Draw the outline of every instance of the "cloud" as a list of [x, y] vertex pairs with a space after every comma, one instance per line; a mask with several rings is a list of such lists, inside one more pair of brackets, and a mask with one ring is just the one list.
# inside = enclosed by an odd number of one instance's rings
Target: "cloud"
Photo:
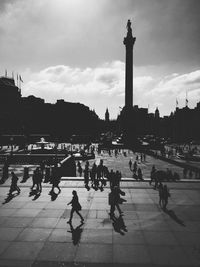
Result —
[[111, 113], [116, 116], [119, 105], [122, 105], [123, 101], [121, 94], [124, 90], [124, 63], [116, 61], [109, 63], [105, 63], [95, 68], [73, 68], [69, 66], [62, 65], [52, 66], [38, 72], [32, 73], [29, 69], [24, 73], [23, 77], [27, 77], [28, 81], [24, 84], [22, 92], [25, 97], [31, 94], [43, 98], [48, 102], [54, 103], [58, 99], [63, 99], [70, 102], [80, 102], [87, 105], [91, 108], [95, 108], [98, 114], [103, 117], [107, 106], [111, 107]]
[[[44, 98], [46, 102], [55, 103], [57, 99], [63, 99], [70, 102], [79, 102], [88, 106], [92, 109], [94, 108], [100, 117], [104, 117], [106, 107], [109, 108], [112, 118], [116, 118], [120, 106], [124, 106], [125, 76], [125, 64], [120, 61], [114, 61], [105, 63], [94, 68], [74, 68], [70, 66], [61, 65], [53, 66], [44, 69], [39, 72], [32, 73], [29, 69], [24, 73], [23, 78], [28, 81], [24, 84], [22, 92], [24, 96], [33, 95]], [[133, 92], [133, 104], [142, 107], [150, 106], [150, 111], [154, 112], [157, 106], [160, 108], [161, 115], [167, 115], [175, 109], [175, 105], [176, 97], [179, 101], [179, 104], [183, 106], [185, 102], [186, 92], [188, 92], [189, 106], [194, 107], [200, 98], [200, 84], [199, 80], [200, 76], [200, 69], [193, 72], [182, 74], [173, 73], [166, 76], [157, 78], [143, 75], [135, 76], [133, 82], [134, 87]], [[133, 70], [137, 70], [136, 66]], [[188, 83], [190, 83], [190, 87], [188, 87]]]
[[182, 107], [185, 105], [186, 93], [189, 101], [189, 107], [194, 108], [196, 104], [200, 99], [200, 70], [196, 70], [196, 71], [188, 73], [182, 74], [173, 74], [159, 79], [153, 90], [147, 93], [148, 97], [153, 99], [154, 102], [153, 107], [155, 107], [156, 103], [162, 104], [161, 115], [171, 114], [169, 113], [174, 110], [176, 98], [177, 100], [178, 98], [179, 106]]

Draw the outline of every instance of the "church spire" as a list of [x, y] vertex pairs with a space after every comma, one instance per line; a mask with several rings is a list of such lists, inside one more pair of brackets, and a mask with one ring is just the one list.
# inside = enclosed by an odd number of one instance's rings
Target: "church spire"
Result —
[[110, 121], [110, 117], [109, 112], [107, 107], [105, 114], [105, 121], [108, 122]]

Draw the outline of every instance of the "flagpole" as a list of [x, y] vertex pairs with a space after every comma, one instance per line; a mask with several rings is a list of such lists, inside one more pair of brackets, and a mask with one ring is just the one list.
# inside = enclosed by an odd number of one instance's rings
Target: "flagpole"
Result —
[[188, 107], [188, 93], [186, 89], [186, 107]]
[[178, 101], [176, 97], [176, 110], [178, 107]]

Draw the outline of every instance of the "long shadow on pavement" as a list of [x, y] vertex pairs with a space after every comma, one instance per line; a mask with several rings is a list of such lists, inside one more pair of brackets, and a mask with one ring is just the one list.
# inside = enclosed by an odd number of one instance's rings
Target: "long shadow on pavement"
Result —
[[125, 232], [127, 232], [127, 228], [125, 224], [122, 216], [121, 215], [118, 217], [114, 217], [116, 216], [112, 217], [113, 224], [112, 222], [113, 226], [113, 227], [115, 231], [116, 232], [122, 234], [120, 235], [125, 235]]
[[5, 204], [9, 202], [14, 198], [20, 194], [18, 193], [14, 193], [16, 194], [8, 194], [8, 196], [7, 196], [2, 204]]
[[184, 227], [186, 226], [183, 221], [179, 218], [177, 216], [173, 210], [166, 210], [165, 213], [169, 215], [175, 222]]

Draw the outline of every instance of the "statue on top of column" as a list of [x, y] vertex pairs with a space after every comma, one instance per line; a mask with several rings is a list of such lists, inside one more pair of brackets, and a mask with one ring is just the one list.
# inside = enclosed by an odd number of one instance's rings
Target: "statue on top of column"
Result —
[[127, 27], [128, 34], [131, 34], [132, 36], [132, 32], [131, 23], [130, 18], [127, 23], [126, 29]]

